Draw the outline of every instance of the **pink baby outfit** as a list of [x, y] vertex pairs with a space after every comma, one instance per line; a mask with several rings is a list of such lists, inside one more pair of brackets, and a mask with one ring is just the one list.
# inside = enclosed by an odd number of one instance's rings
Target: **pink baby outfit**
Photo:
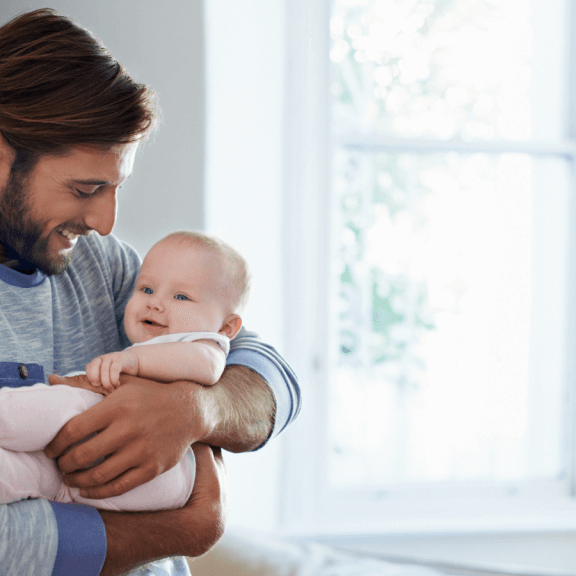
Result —
[[[44, 455], [43, 450], [67, 421], [101, 401], [105, 396], [88, 390], [62, 385], [50, 386], [40, 383], [31, 386], [16, 388], [0, 387], [0, 503], [3, 504], [27, 498], [42, 498], [59, 502], [76, 502], [107, 510], [126, 511], [169, 509], [182, 507], [188, 500], [192, 491], [195, 475], [195, 462], [193, 450], [189, 447], [184, 457], [177, 465], [150, 481], [122, 495], [105, 499], [89, 499], [81, 497], [77, 488], [67, 487], [62, 481], [62, 475], [55, 462]], [[202, 339], [211, 339], [217, 342], [227, 355], [229, 344], [228, 339], [217, 334], [199, 332], [158, 337], [138, 345], [180, 341], [192, 341]]]
[[64, 385], [49, 386], [44, 384], [36, 384], [29, 387], [0, 389], [0, 503], [6, 503], [31, 497], [39, 497], [58, 502], [74, 502], [87, 504], [102, 509], [126, 511], [177, 508], [185, 505], [191, 493], [194, 479], [194, 457], [191, 449], [176, 466], [146, 483], [122, 495], [105, 499], [94, 500], [81, 497], [77, 488], [70, 488], [63, 484], [62, 475], [54, 460], [46, 457], [42, 451], [67, 421], [101, 401], [104, 397], [100, 394]]

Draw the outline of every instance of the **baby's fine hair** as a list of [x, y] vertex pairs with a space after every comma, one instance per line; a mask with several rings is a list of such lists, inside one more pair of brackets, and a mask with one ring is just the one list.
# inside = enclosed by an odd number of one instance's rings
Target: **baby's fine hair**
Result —
[[231, 286], [234, 296], [234, 306], [237, 311], [242, 311], [248, 301], [251, 285], [251, 274], [247, 263], [243, 256], [235, 249], [227, 243], [217, 237], [197, 231], [189, 230], [179, 230], [169, 234], [163, 239], [176, 239], [203, 247], [221, 256], [224, 262], [226, 273], [231, 281]]

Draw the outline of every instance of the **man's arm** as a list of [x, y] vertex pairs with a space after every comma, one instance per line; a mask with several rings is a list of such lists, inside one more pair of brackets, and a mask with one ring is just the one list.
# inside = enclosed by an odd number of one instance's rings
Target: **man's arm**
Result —
[[[189, 383], [159, 384], [127, 376], [125, 384], [101, 402], [99, 410], [90, 409], [67, 424], [50, 445], [49, 454], [58, 455], [91, 432], [101, 430], [100, 434], [61, 457], [59, 463], [65, 471], [72, 472], [93, 462], [101, 455], [111, 455], [101, 464], [88, 471], [65, 474], [67, 483], [88, 487], [86, 497], [99, 498], [120, 494], [154, 477], [178, 462], [193, 437], [205, 439], [235, 451], [248, 450], [261, 446], [271, 434], [279, 432], [297, 416], [300, 405], [300, 394], [297, 381], [290, 369], [272, 348], [260, 342], [255, 336], [244, 331], [231, 342], [236, 349], [231, 351], [222, 384], [207, 388]], [[109, 539], [107, 555], [116, 566], [132, 557], [144, 561], [148, 556], [148, 550], [140, 550], [138, 533], [133, 537], [125, 530], [120, 544]], [[165, 512], [150, 513], [151, 526], [141, 523], [142, 529], [159, 531], [155, 552], [164, 557], [173, 553], [173, 542], [165, 540], [152, 519]], [[173, 513], [170, 520], [176, 524], [174, 530], [186, 537], [185, 517]], [[194, 555], [195, 537], [192, 531], [187, 538], [188, 555]], [[117, 522], [117, 529], [122, 530], [124, 514], [104, 522]], [[116, 525], [110, 525], [106, 531], [111, 538]]]
[[187, 505], [183, 509], [145, 513], [120, 513], [105, 511], [100, 512], [105, 525], [108, 545], [106, 559], [100, 576], [114, 576], [123, 574], [147, 562], [170, 556], [182, 555], [194, 557], [203, 554], [213, 547], [223, 534], [226, 511], [225, 473], [222, 457], [219, 449], [212, 450], [208, 445], [196, 444], [193, 448], [196, 457], [197, 469], [193, 492]]
[[271, 435], [274, 427], [275, 415], [275, 404], [273, 396], [269, 387], [264, 379], [248, 367], [237, 365], [227, 367], [218, 383], [214, 386], [202, 389], [202, 401], [205, 409], [216, 414], [212, 427], [206, 434], [203, 441], [211, 445], [220, 447], [236, 453], [254, 450], [262, 446]]
[[[271, 431], [274, 402], [265, 381], [246, 368], [234, 365], [227, 370], [223, 384], [230, 387], [226, 393], [207, 394], [203, 401], [194, 398], [192, 390], [201, 393], [212, 391], [219, 386], [207, 388], [188, 383], [160, 384], [143, 381], [128, 382], [108, 398], [120, 397], [119, 410], [126, 415], [132, 414], [136, 421], [149, 421], [143, 413], [144, 404], [123, 402], [125, 396], [117, 393], [125, 388], [124, 392], [132, 387], [138, 392], [142, 386], [147, 393], [139, 396], [140, 400], [148, 400], [153, 409], [155, 418], [148, 429], [140, 429], [140, 436], [127, 435], [131, 443], [165, 456], [179, 444], [178, 437], [184, 430], [179, 421], [180, 409], [187, 414], [196, 404], [205, 404], [204, 415], [197, 414], [197, 420], [211, 423], [204, 426], [207, 436], [211, 427], [212, 441], [225, 445], [232, 450], [248, 450], [263, 444]], [[194, 557], [203, 554], [214, 545], [222, 533], [225, 492], [222, 460], [217, 453], [215, 462], [198, 452], [199, 445], [193, 445], [196, 454], [197, 470], [193, 493], [188, 505], [179, 510], [143, 513], [118, 513], [101, 511], [100, 516], [104, 522], [107, 545], [103, 575], [110, 576], [123, 573], [143, 563], [159, 558], [180, 554]], [[116, 493], [122, 493], [131, 487], [124, 483], [138, 477], [121, 476], [101, 487], [92, 488], [87, 495], [96, 498], [112, 490]], [[165, 430], [165, 443], [148, 445], [153, 431]], [[71, 534], [70, 545], [58, 549], [62, 559], [69, 563], [67, 549], [77, 545]], [[149, 473], [150, 479], [157, 475], [144, 467], [139, 471], [141, 475], [136, 484], [141, 484]], [[171, 398], [173, 410], [169, 421], [156, 419], [165, 414]], [[262, 407], [254, 411], [254, 405], [259, 404], [258, 395], [263, 397]], [[85, 530], [98, 530], [98, 525], [86, 524]], [[81, 386], [92, 387], [83, 378], [77, 380]], [[245, 436], [238, 435], [233, 431], [245, 427]], [[130, 431], [130, 419], [126, 420], [124, 431]], [[222, 427], [215, 424], [220, 418], [223, 423]], [[252, 388], [261, 391], [253, 396]], [[260, 384], [251, 384], [253, 377]], [[152, 390], [161, 394], [156, 397]], [[223, 407], [218, 406], [224, 398]]]
[[[214, 545], [223, 533], [226, 510], [226, 486], [223, 462], [220, 449], [215, 449], [203, 444], [197, 444], [193, 446], [197, 468], [193, 491], [187, 504], [179, 510], [148, 512], [108, 512], [83, 505], [52, 503], [41, 500], [26, 501], [26, 505], [46, 508], [47, 521], [41, 522], [28, 514], [19, 522], [19, 514], [10, 514], [4, 519], [2, 508], [11, 508], [22, 503], [0, 507], [0, 531], [6, 536], [15, 535], [11, 541], [8, 537], [0, 539], [0, 573], [9, 576], [25, 572], [40, 576], [55, 576], [65, 574], [108, 575], [121, 575], [141, 565], [158, 559], [181, 554], [194, 557], [205, 553]], [[54, 508], [54, 513], [50, 514], [50, 505]], [[48, 543], [50, 548], [45, 552]]]
[[[64, 481], [70, 485], [86, 489], [82, 496], [90, 498], [104, 498], [121, 494], [150, 480], [179, 462], [190, 444], [202, 442], [236, 452], [252, 450], [262, 445], [270, 435], [274, 425], [274, 399], [267, 384], [258, 374], [243, 366], [231, 366], [226, 369], [220, 382], [210, 388], [187, 382], [161, 384], [131, 376], [122, 376], [123, 384], [101, 402], [68, 422], [48, 446], [46, 452], [49, 457], [59, 457], [58, 465], [65, 474]], [[73, 444], [97, 431], [99, 434], [62, 455]], [[105, 457], [104, 462], [86, 470], [82, 469]], [[84, 379], [77, 379], [80, 386], [89, 386]]]

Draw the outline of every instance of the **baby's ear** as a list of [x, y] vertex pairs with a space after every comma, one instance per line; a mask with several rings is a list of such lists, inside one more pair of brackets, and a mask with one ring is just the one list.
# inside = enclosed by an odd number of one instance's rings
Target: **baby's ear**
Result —
[[242, 321], [239, 315], [235, 314], [230, 314], [224, 321], [222, 327], [219, 332], [225, 335], [230, 339], [234, 338], [240, 329], [242, 325]]

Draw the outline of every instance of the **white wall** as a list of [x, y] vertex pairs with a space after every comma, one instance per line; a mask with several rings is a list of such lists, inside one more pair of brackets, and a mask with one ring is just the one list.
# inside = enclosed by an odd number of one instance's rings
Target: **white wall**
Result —
[[82, 1], [78, 0], [2, 0], [2, 22], [7, 21], [18, 14], [47, 6], [73, 18], [96, 35], [136, 80], [150, 85], [157, 91], [163, 112], [163, 121], [154, 138], [146, 143], [137, 156], [133, 174], [119, 193], [119, 213], [115, 233], [144, 254], [154, 242], [168, 231], [179, 228], [202, 228], [204, 224], [203, 184], [204, 180], [204, 68], [203, 9], [202, 0], [121, 0]]
[[[282, 210], [285, 58], [284, 0], [209, 0], [205, 2], [206, 38], [207, 124], [206, 171], [206, 228], [234, 245], [244, 254], [251, 266], [254, 286], [245, 319], [248, 327], [259, 332], [264, 339], [283, 350], [285, 320], [283, 307], [282, 256], [283, 215]], [[281, 439], [277, 439], [261, 451], [252, 454], [226, 455], [230, 501], [229, 527], [269, 530], [276, 528], [279, 516]]]

